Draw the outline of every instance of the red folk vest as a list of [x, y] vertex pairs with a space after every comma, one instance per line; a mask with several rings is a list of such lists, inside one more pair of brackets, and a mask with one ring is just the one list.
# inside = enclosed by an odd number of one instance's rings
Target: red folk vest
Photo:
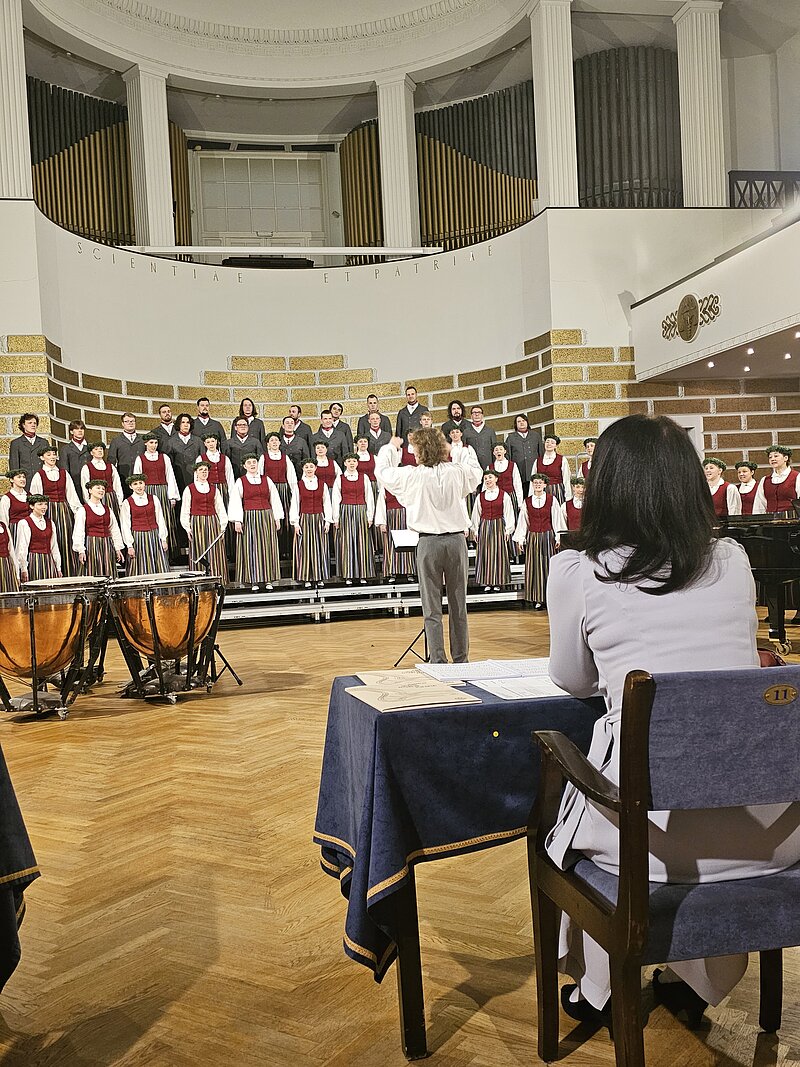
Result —
[[417, 466], [417, 460], [415, 454], [405, 447], [403, 447], [401, 453], [401, 457], [400, 466]]
[[9, 497], [9, 519], [10, 523], [15, 524], [26, 518], [31, 514], [27, 500], [21, 501], [13, 494], [8, 491], [5, 495]]
[[750, 515], [753, 513], [753, 509], [755, 498], [757, 491], [757, 482], [755, 488], [747, 493], [743, 493], [741, 483], [738, 487], [741, 501], [742, 515]]
[[43, 467], [39, 471], [42, 484], [42, 493], [52, 502], [66, 502], [66, 470], [62, 468], [59, 471], [57, 480], [53, 481], [48, 478]]
[[308, 488], [302, 479], [298, 482], [298, 486], [300, 509], [300, 514], [323, 514], [323, 496], [325, 485], [317, 475], [318, 486], [315, 490]]
[[780, 483], [773, 483], [770, 476], [766, 476], [764, 480], [764, 492], [766, 500], [767, 513], [787, 512], [793, 512], [792, 501], [795, 495], [796, 475], [793, 470], [790, 475]]
[[264, 470], [266, 475], [271, 479], [274, 484], [287, 483], [286, 463], [287, 463], [286, 457], [282, 455], [279, 460], [272, 460], [267, 453], [264, 457]]
[[566, 502], [566, 511], [567, 527], [569, 531], [577, 530], [581, 527], [582, 513], [582, 508], [577, 508], [571, 499]]
[[370, 481], [375, 481], [375, 460], [374, 456], [370, 455], [367, 460], [363, 460], [359, 459], [358, 464], [358, 472], [363, 475], [366, 474]]
[[529, 532], [544, 532], [552, 530], [552, 501], [548, 497], [544, 506], [540, 508], [533, 507], [532, 498], [527, 497], [525, 502], [527, 510]]
[[586, 460], [582, 462], [580, 470], [581, 475], [584, 479], [587, 477], [590, 470], [590, 460]]
[[728, 516], [727, 491], [728, 482], [723, 481], [712, 494], [712, 500], [714, 507], [715, 513], [718, 518], [724, 518]]
[[216, 512], [215, 503], [216, 491], [213, 487], [208, 493], [202, 493], [192, 481], [189, 487], [191, 496], [190, 511], [190, 516], [215, 516]]
[[403, 506], [392, 493], [385, 489], [385, 501], [387, 510], [402, 510]]
[[87, 466], [89, 472], [90, 480], [96, 479], [104, 481], [107, 488], [107, 492], [112, 492], [113, 488], [113, 469], [110, 463], [106, 463], [105, 470], [98, 469], [90, 459]]
[[217, 462], [212, 462], [208, 457], [207, 453], [203, 452], [201, 457], [203, 461], [208, 463], [209, 471], [209, 483], [215, 486], [227, 484], [225, 474], [225, 457], [221, 457]]
[[[506, 470], [501, 472], [497, 472], [497, 479], [499, 488], [509, 494], [513, 494], [513, 477], [515, 466], [514, 462], [509, 460]], [[491, 463], [491, 469], [496, 471], [496, 460]]]
[[159, 454], [157, 459], [153, 461], [148, 460], [142, 457], [141, 466], [148, 485], [167, 485], [166, 466], [164, 456]]
[[480, 496], [481, 510], [481, 520], [503, 519], [503, 507], [505, 492], [500, 490], [496, 499], [493, 500], [487, 499], [485, 492], [481, 492]]
[[111, 528], [110, 516], [110, 512], [107, 507], [103, 515], [98, 515], [89, 505], [84, 505], [85, 515], [85, 531], [87, 537], [109, 537]]
[[551, 464], [544, 464], [541, 457], [537, 457], [533, 467], [533, 472], [546, 474], [549, 479], [549, 486], [559, 484], [563, 484], [563, 458], [560, 453], [556, 453], [556, 458]]
[[341, 487], [342, 505], [365, 505], [366, 502], [365, 497], [363, 477], [359, 476], [357, 480], [349, 480], [343, 475], [340, 483]]
[[8, 558], [10, 553], [10, 539], [8, 529], [2, 524], [0, 524], [0, 558]]
[[250, 511], [271, 510], [271, 501], [267, 478], [263, 476], [258, 484], [251, 483], [244, 475], [241, 479], [243, 511]]
[[154, 499], [148, 496], [148, 500], [146, 505], [140, 506], [131, 501], [129, 505], [131, 517], [131, 531], [144, 532], [155, 530], [158, 528], [155, 503]]
[[31, 514], [25, 520], [30, 527], [31, 535], [29, 549], [29, 554], [38, 554], [49, 555], [51, 551], [52, 527], [52, 523], [49, 518], [45, 518], [45, 526], [44, 530], [40, 529], [38, 525], [32, 521]]
[[326, 467], [317, 466], [316, 475], [318, 481], [327, 486], [329, 490], [332, 488], [336, 478], [336, 471], [333, 462], [329, 461]]

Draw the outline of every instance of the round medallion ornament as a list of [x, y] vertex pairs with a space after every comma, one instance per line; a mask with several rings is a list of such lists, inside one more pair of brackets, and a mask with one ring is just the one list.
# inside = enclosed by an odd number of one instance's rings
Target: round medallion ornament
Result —
[[697, 297], [692, 294], [687, 294], [680, 301], [677, 314], [677, 333], [686, 342], [691, 342], [697, 335], [700, 324], [700, 309]]

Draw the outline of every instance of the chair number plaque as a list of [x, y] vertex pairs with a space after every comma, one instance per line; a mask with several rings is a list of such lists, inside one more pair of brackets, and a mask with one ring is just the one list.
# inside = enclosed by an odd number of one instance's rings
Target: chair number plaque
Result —
[[786, 705], [796, 701], [798, 694], [798, 690], [792, 685], [779, 684], [771, 686], [764, 691], [764, 701], [772, 705]]

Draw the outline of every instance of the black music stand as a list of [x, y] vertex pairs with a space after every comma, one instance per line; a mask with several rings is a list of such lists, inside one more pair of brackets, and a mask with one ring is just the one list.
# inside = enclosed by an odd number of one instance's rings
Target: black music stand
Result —
[[[408, 654], [412, 654], [417, 657], [420, 661], [426, 663], [430, 661], [430, 657], [424, 624], [422, 629], [414, 638], [392, 667], [396, 668]], [[424, 643], [424, 655], [420, 655], [414, 647], [421, 637]]]

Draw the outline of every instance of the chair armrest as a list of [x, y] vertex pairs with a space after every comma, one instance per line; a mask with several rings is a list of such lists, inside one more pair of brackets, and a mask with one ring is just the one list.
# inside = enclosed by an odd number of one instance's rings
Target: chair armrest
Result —
[[562, 733], [557, 731], [537, 731], [532, 735], [542, 750], [543, 758], [555, 764], [563, 777], [573, 784], [579, 791], [600, 806], [619, 812], [622, 808], [618, 787], [610, 781], [592, 765], [574, 743]]

